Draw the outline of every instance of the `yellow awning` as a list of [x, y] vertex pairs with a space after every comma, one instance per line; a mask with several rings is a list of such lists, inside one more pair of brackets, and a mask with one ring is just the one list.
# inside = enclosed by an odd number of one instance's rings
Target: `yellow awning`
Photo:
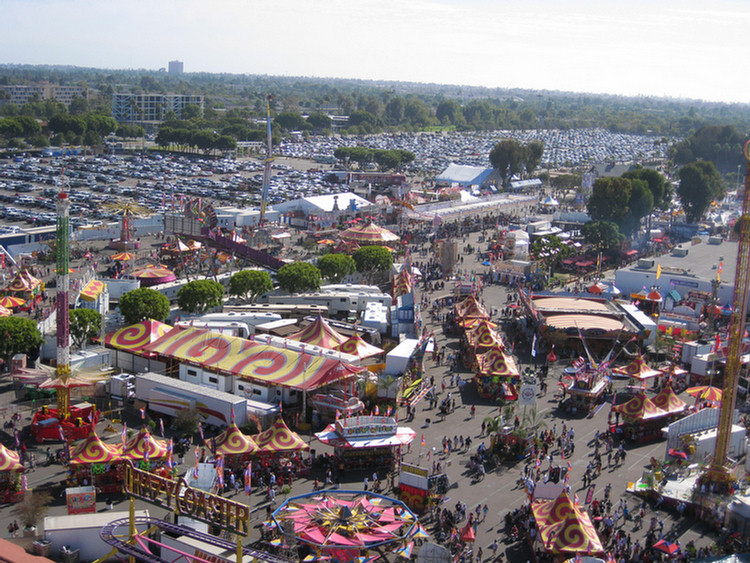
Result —
[[106, 284], [104, 282], [94, 279], [85, 286], [80, 295], [81, 299], [91, 302], [95, 301], [102, 292], [106, 288]]

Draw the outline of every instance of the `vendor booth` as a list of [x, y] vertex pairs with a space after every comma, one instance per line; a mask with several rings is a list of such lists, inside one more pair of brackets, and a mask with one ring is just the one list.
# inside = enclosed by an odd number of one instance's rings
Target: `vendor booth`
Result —
[[234, 470], [245, 467], [251, 456], [259, 450], [258, 446], [251, 437], [243, 434], [234, 422], [226, 430], [214, 438], [204, 440], [204, 444], [209, 448], [215, 457], [219, 455], [223, 456], [226, 469]]
[[166, 476], [166, 469], [168, 458], [171, 453], [170, 449], [166, 440], [158, 440], [152, 437], [149, 431], [144, 426], [139, 432], [125, 443], [122, 449], [122, 459], [130, 461], [137, 468]]
[[396, 458], [397, 450], [403, 445], [407, 445], [415, 439], [416, 432], [407, 427], [399, 427], [395, 418], [382, 416], [358, 416], [345, 419], [340, 419], [333, 424], [329, 425], [321, 432], [315, 434], [316, 438], [323, 443], [333, 446], [335, 454], [344, 468], [350, 469], [373, 468], [391, 468]]
[[567, 383], [565, 390], [568, 397], [564, 406], [567, 412], [574, 414], [592, 414], [599, 404], [603, 403], [609, 380], [600, 369], [590, 370], [584, 369], [574, 375], [568, 375], [563, 378]]

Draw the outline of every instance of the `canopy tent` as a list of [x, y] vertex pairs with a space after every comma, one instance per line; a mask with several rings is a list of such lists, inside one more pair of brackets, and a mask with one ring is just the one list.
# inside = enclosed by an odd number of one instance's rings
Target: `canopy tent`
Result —
[[215, 454], [232, 455], [250, 454], [254, 453], [258, 450], [258, 446], [251, 437], [246, 435], [241, 432], [235, 423], [232, 423], [226, 430], [214, 438], [204, 440], [205, 445]]
[[459, 319], [480, 318], [488, 319], [491, 317], [473, 294], [455, 304], [455, 311], [456, 315]]
[[158, 340], [146, 346], [143, 351], [151, 352], [159, 356], [201, 366], [210, 371], [234, 374], [241, 378], [269, 385], [276, 385], [305, 391], [312, 390], [349, 377], [363, 369], [332, 358], [326, 358], [279, 348], [253, 340], [248, 340], [192, 327], [175, 327]]
[[9, 286], [5, 289], [9, 291], [19, 293], [25, 293], [32, 292], [40, 286], [42, 282], [38, 279], [30, 274], [27, 270], [19, 270], [11, 281]]
[[1, 306], [0, 307], [0, 318], [12, 316], [13, 312], [5, 307]]
[[140, 280], [142, 286], [148, 286], [171, 282], [177, 279], [175, 274], [170, 270], [164, 267], [148, 266], [147, 267], [138, 269], [133, 272], [132, 276]]
[[135, 324], [120, 329], [106, 335], [105, 340], [105, 346], [116, 349], [136, 354], [142, 353], [143, 348], [159, 339], [172, 329], [172, 327], [164, 323], [152, 319], [148, 319]]
[[309, 445], [297, 434], [289, 429], [283, 420], [283, 418], [279, 418], [269, 429], [251, 437], [258, 447], [258, 452], [275, 453], [287, 453], [299, 451], [306, 451], [310, 449]]
[[687, 408], [687, 404], [675, 394], [671, 386], [667, 385], [662, 391], [652, 398], [652, 401], [654, 405], [670, 414], [683, 412]]
[[663, 373], [659, 370], [649, 368], [642, 356], [639, 354], [631, 363], [623, 367], [612, 369], [612, 374], [619, 375], [636, 379], [643, 380], [655, 377], [661, 376]]
[[0, 444], [0, 472], [23, 471], [24, 467], [22, 463], [20, 463], [20, 457], [18, 453], [11, 450]]
[[354, 241], [361, 245], [375, 245], [396, 242], [400, 240], [399, 236], [384, 228], [378, 226], [371, 222], [365, 224], [353, 226], [341, 233], [340, 238], [347, 241]]
[[11, 309], [24, 305], [26, 302], [26, 300], [22, 298], [14, 296], [4, 296], [0, 298], [0, 305], [4, 308]]
[[112, 260], [119, 261], [127, 261], [131, 260], [135, 258], [135, 254], [128, 252], [120, 252], [111, 256]]
[[194, 240], [190, 240], [186, 243], [179, 239], [174, 242], [165, 244], [161, 247], [160, 251], [165, 253], [176, 254], [184, 252], [193, 252], [200, 249], [202, 247], [202, 243]]
[[82, 465], [98, 463], [109, 463], [121, 459], [121, 445], [112, 445], [104, 443], [92, 429], [88, 437], [79, 443], [71, 453], [70, 461], [70, 465]]
[[305, 343], [330, 349], [335, 349], [348, 339], [336, 331], [325, 321], [320, 314], [314, 321], [299, 331], [288, 336], [287, 338]]
[[122, 453], [123, 459], [134, 460], [142, 460], [163, 459], [167, 457], [167, 442], [164, 440], [157, 440], [151, 436], [150, 432], [144, 427], [125, 444]]
[[645, 394], [641, 393], [626, 402], [612, 407], [612, 412], [619, 413], [629, 419], [636, 421], [641, 421], [657, 419], [668, 415], [668, 412], [656, 406]]
[[494, 329], [497, 326], [483, 318], [472, 324], [472, 328], [467, 329], [465, 333], [468, 344], [473, 348], [490, 348], [498, 346], [504, 348], [502, 339]]
[[519, 373], [512, 356], [506, 354], [504, 348], [496, 346], [491, 348], [486, 353], [476, 355], [477, 368], [479, 372], [484, 375], [488, 375], [506, 377], [518, 377]]
[[361, 359], [378, 355], [384, 352], [382, 349], [370, 344], [363, 340], [361, 336], [357, 333], [334, 348], [335, 350], [355, 356]]
[[686, 389], [688, 394], [701, 400], [705, 400], [714, 403], [720, 403], [722, 399], [722, 390], [716, 387], [710, 386], [697, 386]]
[[674, 363], [670, 363], [668, 366], [660, 368], [662, 375], [668, 378], [682, 376], [688, 373], [685, 369]]
[[535, 522], [539, 531], [539, 538], [546, 550], [556, 554], [573, 552], [590, 554], [603, 553], [603, 547], [596, 531], [591, 522], [589, 515], [576, 504], [564, 490], [556, 499], [538, 499], [533, 501], [531, 507]]
[[107, 287], [105, 283], [99, 280], [92, 279], [83, 289], [80, 294], [80, 298], [85, 301], [92, 302], [96, 301], [99, 296]]

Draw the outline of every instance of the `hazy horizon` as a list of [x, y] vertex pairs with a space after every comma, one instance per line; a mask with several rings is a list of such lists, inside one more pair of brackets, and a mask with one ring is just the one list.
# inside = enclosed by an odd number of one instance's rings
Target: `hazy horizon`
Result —
[[274, 3], [234, 0], [208, 2], [168, 0], [153, 4], [140, 0], [124, 4], [91, 0], [1, 0], [6, 30], [0, 38], [1, 64], [57, 65], [124, 70], [159, 70], [171, 60], [183, 61], [186, 73], [198, 72], [405, 82], [459, 86], [537, 90], [746, 103], [750, 100], [737, 56], [746, 49], [750, 17], [750, 4], [737, 0], [718, 0], [709, 4], [695, 0], [651, 2], [632, 0], [610, 3], [579, 0], [564, 2], [531, 0], [522, 4], [503, 0], [413, 0], [407, 4], [393, 0], [280, 0]]

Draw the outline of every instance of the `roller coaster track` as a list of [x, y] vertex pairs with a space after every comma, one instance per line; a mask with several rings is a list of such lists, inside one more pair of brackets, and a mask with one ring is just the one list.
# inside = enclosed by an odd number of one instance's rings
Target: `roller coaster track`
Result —
[[234, 241], [229, 237], [223, 236], [207, 229], [202, 229], [201, 239], [204, 243], [234, 254], [258, 265], [270, 268], [276, 272], [286, 263], [270, 255], [265, 252]]
[[[103, 541], [125, 555], [147, 563], [173, 563], [173, 559], [167, 559], [150, 552], [143, 541], [131, 543], [127, 535], [129, 528], [129, 518], [112, 521], [101, 529], [100, 536]], [[143, 525], [148, 529], [154, 527], [175, 536], [185, 536], [228, 551], [234, 552], [236, 548], [236, 543], [184, 526], [174, 524], [164, 520], [148, 517], [136, 517], [135, 522], [136, 526]], [[290, 559], [248, 547], [243, 547], [243, 554], [261, 561], [269, 563], [295, 563], [296, 560]], [[118, 535], [114, 533], [119, 528], [124, 528], [124, 533]], [[166, 546], [161, 546], [163, 551]]]

